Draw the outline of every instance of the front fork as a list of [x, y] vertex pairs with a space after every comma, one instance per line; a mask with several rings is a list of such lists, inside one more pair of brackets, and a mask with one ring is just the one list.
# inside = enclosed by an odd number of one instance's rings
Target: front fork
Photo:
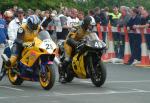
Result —
[[[96, 57], [97, 55], [93, 55], [92, 54], [88, 56], [89, 63], [88, 63], [88, 69], [89, 69], [90, 73], [91, 76], [96, 76], [97, 73], [96, 72], [97, 72], [97, 61], [100, 60], [98, 57]], [[95, 58], [93, 59], [93, 57]], [[96, 59], [96, 60], [95, 60]], [[93, 60], [94, 60], [94, 61]], [[96, 62], [95, 62], [96, 61]]]
[[43, 74], [47, 72], [46, 69], [46, 65], [50, 65], [54, 63], [52, 61], [48, 61], [44, 63], [40, 63], [40, 72]]
[[93, 63], [92, 56], [89, 56], [89, 63], [90, 75], [96, 74], [95, 73], [95, 69], [94, 71]]

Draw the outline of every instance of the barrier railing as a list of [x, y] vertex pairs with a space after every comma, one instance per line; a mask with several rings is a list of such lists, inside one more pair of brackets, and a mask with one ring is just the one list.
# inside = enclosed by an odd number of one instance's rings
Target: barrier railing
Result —
[[140, 64], [136, 64], [136, 66], [149, 67], [150, 67], [150, 61], [149, 52], [147, 46], [146, 40], [145, 39], [145, 35], [146, 35], [150, 34], [150, 28], [139, 28], [131, 31], [130, 32], [129, 27], [114, 27], [110, 25], [106, 26], [102, 26], [99, 24], [97, 24], [97, 31], [100, 39], [102, 40], [103, 36], [102, 38], [102, 33], [105, 32], [107, 33], [107, 39], [108, 37], [107, 41], [108, 40], [107, 42], [108, 46], [107, 46], [108, 48], [106, 54], [103, 55], [102, 58], [103, 61], [108, 61], [110, 59], [115, 58], [114, 43], [113, 36], [113, 32], [116, 32], [123, 33], [125, 37], [124, 55], [123, 59], [123, 63], [127, 63], [129, 60], [131, 56], [131, 53], [129, 41], [129, 35], [127, 34], [132, 33], [134, 33], [141, 35], [142, 40], [141, 47], [141, 59]]

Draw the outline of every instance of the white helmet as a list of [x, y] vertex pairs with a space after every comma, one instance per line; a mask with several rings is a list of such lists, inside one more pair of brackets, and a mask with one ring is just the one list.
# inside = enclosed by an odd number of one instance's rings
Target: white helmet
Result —
[[84, 30], [86, 30], [91, 29], [89, 30], [93, 29], [93, 28], [96, 24], [95, 20], [92, 16], [89, 16], [85, 17], [81, 26]]

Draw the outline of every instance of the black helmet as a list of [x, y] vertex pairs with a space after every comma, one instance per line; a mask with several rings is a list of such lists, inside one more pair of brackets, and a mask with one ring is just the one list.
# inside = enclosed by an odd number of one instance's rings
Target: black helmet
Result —
[[38, 16], [34, 15], [30, 15], [27, 19], [27, 25], [30, 30], [36, 30], [37, 29], [40, 22], [40, 18], [39, 20]]
[[95, 26], [96, 25], [95, 20], [92, 16], [89, 16], [85, 17], [82, 24], [82, 28], [85, 30], [86, 30], [90, 27], [88, 26]]

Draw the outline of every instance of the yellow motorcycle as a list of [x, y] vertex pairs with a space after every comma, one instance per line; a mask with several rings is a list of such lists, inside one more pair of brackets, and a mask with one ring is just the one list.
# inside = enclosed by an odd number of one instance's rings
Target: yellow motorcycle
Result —
[[[93, 84], [97, 87], [99, 87], [103, 85], [106, 79], [106, 69], [104, 65], [101, 60], [101, 57], [104, 52], [105, 52], [106, 48], [106, 44], [104, 42], [100, 41], [96, 33], [91, 33], [91, 34], [84, 37], [81, 41], [80, 45], [77, 46], [74, 50], [72, 61], [70, 63], [66, 68], [61, 68], [64, 69], [65, 69], [65, 79], [67, 82], [71, 82], [74, 78], [75, 77], [83, 79], [87, 79], [90, 78]], [[63, 64], [63, 60], [65, 59], [65, 55], [63, 45], [63, 43], [65, 42], [61, 41], [58, 43], [60, 56], [60, 60]]]
[[34, 42], [27, 42], [23, 44], [24, 46], [24, 48], [21, 54], [21, 56], [19, 60], [17, 62], [15, 66], [10, 68], [11, 69], [5, 69], [8, 76], [10, 82], [14, 85], [21, 85], [25, 80], [30, 81], [40, 82], [41, 86], [46, 90], [50, 90], [53, 86], [55, 82], [55, 69], [53, 65], [53, 61], [55, 57], [55, 51], [57, 46], [56, 45], [51, 39], [46, 37], [47, 38], [41, 38], [44, 40], [38, 39], [40, 38], [36, 38], [35, 37]]

